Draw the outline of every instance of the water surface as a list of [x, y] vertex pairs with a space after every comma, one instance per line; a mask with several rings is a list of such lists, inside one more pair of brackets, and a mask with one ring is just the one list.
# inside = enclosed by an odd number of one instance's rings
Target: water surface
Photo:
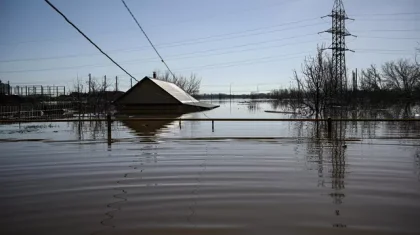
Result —
[[[113, 130], [114, 143], [108, 148], [103, 123], [37, 123], [5, 125], [0, 126], [0, 179], [1, 189], [0, 234], [356, 234], [417, 234], [420, 230], [420, 155], [419, 124], [410, 123], [349, 123], [336, 127], [332, 138], [328, 138], [324, 128], [310, 123], [234, 122], [216, 122], [214, 133], [209, 122], [183, 122], [180, 129], [178, 121], [154, 123], [114, 123]], [[285, 114], [270, 114], [263, 111], [272, 108], [269, 103], [260, 103], [257, 108], [246, 104], [226, 102], [220, 108], [204, 113], [189, 114], [183, 117], [237, 117], [290, 118]]]

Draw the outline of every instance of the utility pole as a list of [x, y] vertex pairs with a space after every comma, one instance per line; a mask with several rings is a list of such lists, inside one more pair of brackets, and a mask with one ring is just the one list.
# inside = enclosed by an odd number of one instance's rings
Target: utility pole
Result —
[[115, 80], [115, 90], [117, 93], [118, 89], [118, 78], [116, 75]]
[[230, 82], [230, 102], [232, 99], [232, 93], [231, 88], [232, 84]]
[[105, 74], [104, 78], [103, 91], [106, 91], [107, 81], [106, 76]]
[[345, 24], [346, 20], [355, 20], [348, 17], [345, 11], [343, 0], [334, 0], [334, 5], [331, 14], [330, 14], [321, 18], [332, 17], [332, 27], [324, 32], [331, 33], [332, 35], [332, 44], [328, 49], [332, 50], [332, 56], [333, 72], [330, 83], [330, 95], [329, 93], [330, 104], [336, 101], [342, 100], [343, 91], [344, 87], [347, 83], [346, 68], [345, 52], [348, 51], [355, 52], [346, 47], [345, 38], [348, 36], [354, 36], [347, 31]]
[[130, 89], [132, 86], [132, 82], [133, 80], [134, 79], [130, 78]]
[[88, 92], [90, 96], [91, 90], [91, 75], [89, 72], [88, 78], [89, 76], [88, 87], [88, 91], [90, 92]]
[[352, 80], [353, 86], [353, 92], [356, 92], [358, 88], [358, 84], [356, 83], [358, 83], [357, 74], [358, 76], [357, 71], [357, 67], [354, 72], [353, 70], [353, 82]]

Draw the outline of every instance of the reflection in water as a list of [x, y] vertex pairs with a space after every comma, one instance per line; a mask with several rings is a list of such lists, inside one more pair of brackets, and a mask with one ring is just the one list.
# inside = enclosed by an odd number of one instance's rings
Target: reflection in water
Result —
[[76, 135], [78, 140], [85, 140], [90, 139], [92, 140], [103, 139], [106, 137], [106, 133], [107, 129], [106, 122], [96, 121], [73, 121], [75, 122], [71, 122], [71, 124], [73, 131]]
[[[53, 234], [60, 230], [73, 234], [124, 234], [278, 234], [282, 232], [286, 234], [410, 234], [418, 234], [420, 165], [420, 159], [419, 123], [378, 123], [334, 122], [333, 130], [329, 136], [324, 122], [262, 123], [256, 123], [251, 132], [249, 123], [237, 123], [234, 129], [230, 124], [216, 130], [212, 135], [221, 139], [210, 139], [189, 138], [191, 127], [191, 136], [209, 136], [209, 125], [197, 122], [184, 122], [180, 131], [177, 122], [124, 122], [130, 131], [127, 136], [133, 133], [138, 137], [115, 143], [110, 151], [106, 151], [105, 144], [86, 145], [62, 142], [7, 143], [0, 146], [10, 155], [0, 157], [0, 181], [6, 193], [0, 195], [2, 203], [0, 227], [6, 227], [6, 234]], [[81, 125], [71, 124], [81, 139], [98, 138], [107, 133], [103, 123], [86, 122]], [[370, 115], [360, 110], [344, 112], [354, 118]], [[247, 107], [241, 106], [241, 112], [252, 115], [270, 115], [260, 111], [250, 114]], [[252, 136], [281, 136], [273, 139], [253, 139]], [[246, 138], [240, 139], [223, 138], [223, 133]], [[259, 103], [260, 108], [264, 111], [269, 104]], [[122, 123], [114, 123], [113, 127], [118, 131]], [[230, 104], [225, 104], [227, 114]]]
[[[315, 122], [307, 124], [307, 133], [309, 140], [306, 147], [307, 151], [307, 162], [316, 164], [318, 176], [318, 181], [317, 186], [324, 188], [330, 183], [332, 191], [327, 195], [331, 198], [335, 208], [332, 212], [335, 217], [337, 217], [337, 220], [332, 221], [332, 226], [336, 228], [345, 228], [348, 226], [339, 219], [342, 215], [341, 205], [345, 197], [345, 187], [346, 159], [345, 153], [346, 153], [347, 146], [345, 143], [346, 134], [345, 136], [346, 124], [342, 122], [337, 122], [333, 123], [333, 128], [332, 133], [327, 133], [326, 127], [326, 123], [320, 122]], [[300, 125], [299, 126], [295, 125], [298, 135], [302, 134], [304, 126]], [[328, 173], [326, 173], [324, 168], [328, 168]]]
[[[331, 175], [331, 184], [333, 191], [330, 195], [333, 199], [334, 204], [337, 206], [335, 212], [335, 216], [340, 216], [340, 205], [342, 204], [345, 197], [344, 188], [345, 190], [345, 180], [346, 162], [345, 151], [347, 147], [344, 142], [345, 136], [345, 128], [343, 122], [337, 122], [333, 131], [334, 135], [331, 141], [331, 162], [332, 166]], [[333, 227], [343, 228], [348, 225], [341, 223], [333, 223]]]
[[247, 107], [249, 111], [249, 112], [254, 113], [260, 110], [259, 103], [260, 102], [252, 100], [247, 103]]
[[147, 141], [145, 142], [155, 141], [157, 138], [157, 134], [161, 133], [162, 131], [172, 123], [174, 121], [169, 119], [174, 119], [174, 120], [180, 117], [182, 115], [162, 115], [156, 116], [144, 115], [142, 116], [137, 116], [135, 117], [144, 118], [165, 118], [170, 120], [143, 121], [142, 122], [136, 121], [123, 121], [123, 124], [133, 130], [136, 135], [140, 137], [141, 137], [141, 141]]

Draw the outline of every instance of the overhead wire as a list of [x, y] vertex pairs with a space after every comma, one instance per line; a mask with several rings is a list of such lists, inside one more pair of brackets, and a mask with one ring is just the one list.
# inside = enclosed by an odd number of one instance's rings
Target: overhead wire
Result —
[[[241, 31], [234, 33], [222, 34], [188, 40], [169, 43], [159, 44], [156, 46], [163, 48], [170, 48], [174, 47], [204, 43], [209, 41], [203, 39], [208, 39], [230, 35], [241, 34], [245, 32], [250, 32], [260, 30], [266, 28], [271, 28], [281, 26], [279, 25], [276, 26], [265, 27], [249, 30]], [[89, 56], [96, 56], [100, 54], [93, 53], [88, 54], [78, 54], [59, 56], [31, 58], [16, 59], [8, 60], [1, 60], [0, 63], [21, 62], [28, 61], [47, 60], [58, 59], [73, 58]], [[304, 25], [296, 27], [291, 28], [271, 30], [272, 31], [257, 33], [247, 34], [231, 37], [220, 38], [215, 40], [210, 40], [210, 42], [227, 40], [240, 37], [256, 35], [260, 35], [300, 28], [324, 24], [322, 23], [315, 23], [317, 24]], [[415, 29], [384, 29], [382, 30], [370, 30], [354, 31], [357, 32], [389, 32], [396, 31], [394, 32], [407, 31], [419, 31]], [[139, 47], [137, 48], [131, 48], [123, 49], [109, 50], [109, 52], [113, 52], [117, 53], [138, 51], [143, 50], [149, 47]], [[314, 19], [310, 19], [286, 23], [280, 25], [285, 25], [303, 22]]]
[[[209, 54], [205, 54], [201, 56], [195, 56], [181, 57], [184, 55], [198, 54], [198, 52], [192, 53], [179, 54], [178, 57], [173, 57], [173, 61], [185, 59], [206, 57], [211, 56], [215, 56], [227, 54], [238, 53], [259, 50], [276, 48], [294, 45], [307, 43], [316, 42], [315, 40], [309, 40], [307, 41], [285, 44], [274, 46], [265, 47], [259, 48], [253, 48], [235, 51], [231, 51], [219, 53]], [[65, 70], [78, 68], [91, 67], [108, 67], [113, 65], [109, 64], [104, 65], [100, 64], [87, 64], [89, 65], [71, 66], [59, 67], [40, 69], [21, 70], [7, 71], [1, 71], [0, 73], [12, 73], [35, 72], [50, 71], [61, 70]], [[385, 54], [382, 52], [408, 52], [406, 53], [397, 53], [400, 54], [410, 54], [411, 56], [411, 51], [407, 50], [400, 50], [378, 49], [357, 49], [358, 52], [367, 53]], [[132, 60], [122, 61], [122, 63], [127, 64], [135, 62], [154, 62], [157, 60], [143, 59], [136, 59]], [[210, 52], [216, 50], [207, 50], [203, 51], [199, 51], [200, 53], [205, 52]], [[286, 56], [291, 54], [281, 55], [282, 56]], [[124, 76], [122, 75], [116, 75], [119, 76]], [[386, 53], [389, 54], [391, 53]]]
[[[292, 45], [305, 44], [303, 43], [317, 42], [314, 40], [309, 40], [301, 42], [289, 43], [273, 46], [258, 48], [251, 48], [242, 50], [230, 51], [225, 51], [224, 50], [232, 48], [238, 48], [247, 46], [251, 45], [255, 45], [255, 43], [249, 44], [245, 44], [237, 46], [224, 48], [205, 50], [189, 53], [180, 54], [176, 56], [174, 56], [172, 60], [176, 60], [185, 59], [205, 57], [210, 56], [214, 56], [228, 54], [245, 52], [252, 51], [267, 49], [278, 48]], [[0, 71], [0, 73], [5, 73], [3, 74], [11, 73], [34, 72], [50, 71], [71, 69], [89, 67], [108, 67], [113, 65], [111, 64], [86, 64], [88, 65], [69, 66], [59, 67], [40, 69], [18, 70]], [[154, 58], [148, 59], [138, 59], [123, 61], [120, 63], [127, 64], [137, 62], [155, 62], [155, 60], [151, 60]], [[205, 54], [202, 53], [213, 52], [216, 51], [224, 51], [221, 53]], [[195, 54], [203, 54], [202, 56], [189, 56], [185, 57], [185, 55], [193, 55]], [[305, 37], [308, 35], [303, 35], [301, 36]], [[316, 35], [315, 33], [310, 35]], [[257, 44], [263, 44], [263, 42]], [[292, 37], [295, 38], [297, 37]]]
[[65, 21], [75, 28], [78, 32], [82, 35], [93, 45], [104, 55], [112, 62], [122, 70], [133, 79], [137, 81], [139, 81], [134, 77], [116, 62], [107, 54], [98, 46], [87, 36], [75, 25], [58, 9], [51, 3], [50, 4], [49, 0], [45, 0], [46, 3], [51, 7], [65, 19]]
[[[221, 34], [212, 35], [203, 37], [180, 41], [167, 43], [156, 44], [157, 47], [167, 46], [173, 44], [178, 44], [188, 42], [215, 38], [219, 37], [223, 37], [231, 35], [247, 33], [248, 32], [252, 32], [266, 29], [275, 28], [288, 25], [303, 23], [303, 22], [319, 20], [321, 18], [317, 17], [315, 18], [309, 18], [297, 21], [293, 21], [274, 25], [270, 26], [259, 27], [251, 29], [244, 30], [233, 32]], [[67, 38], [47, 39], [34, 40], [26, 41], [15, 42], [11, 43], [1, 44], [0, 45], [6, 45], [17, 44], [34, 42], [55, 41], [59, 40], [68, 39], [68, 36]], [[312, 25], [307, 25], [310, 26]], [[307, 26], [302, 26], [305, 27]]]
[[174, 74], [169, 67], [154, 45], [148, 36], [139, 23], [127, 5], [124, 0], [121, 0], [127, 10], [133, 19], [136, 23], [137, 25], [143, 33], [146, 38], [154, 50], [161, 60], [161, 61], [165, 66], [169, 72], [170, 72], [174, 79], [175, 79], [175, 75]]
[[420, 15], [420, 12], [399, 12], [397, 13], [381, 13], [373, 14], [369, 13], [363, 14], [352, 14], [352, 16], [383, 16], [400, 15]]
[[[371, 14], [352, 14], [352, 16], [364, 16], [368, 17], [383, 16], [404, 15], [406, 16], [415, 15], [420, 15], [420, 12], [411, 12], [405, 13], [401, 12], [399, 13], [393, 13]], [[53, 38], [54, 39], [48, 38], [41, 39], [37, 40], [19, 41], [14, 41], [6, 44], [4, 43], [0, 44], [1, 45], [19, 44], [24, 43], [43, 42], [52, 41], [65, 40], [69, 39], [68, 35], [67, 37]], [[382, 19], [373, 19], [365, 18], [361, 17], [363, 18], [357, 18], [358, 22], [365, 21], [382, 21], [380, 20], [387, 21], [405, 21], [420, 20], [418, 19], [388, 19], [390, 18]], [[317, 17], [314, 17], [316, 18], [310, 18], [298, 21], [291, 22], [272, 26], [262, 27], [261, 28], [261, 29], [266, 28], [270, 28], [277, 27], [290, 24], [295, 24], [304, 22], [309, 21], [313, 21], [321, 18]], [[103, 34], [116, 33], [109, 31], [111, 32], [107, 32], [97, 33], [98, 34]], [[243, 32], [248, 31], [250, 31], [261, 30], [257, 28], [257, 29], [246, 30]], [[207, 37], [203, 37], [206, 38], [210, 38], [220, 36], [218, 35]], [[235, 34], [237, 33], [235, 33], [231, 33], [227, 34], [224, 35]]]
[[390, 37], [374, 36], [368, 36], [358, 35], [358, 38], [361, 39], [379, 39], [396, 40], [420, 40], [420, 38], [401, 37]]
[[[125, 7], [132, 17], [135, 22], [149, 42], [152, 47], [161, 60], [161, 62], [165, 65], [167, 69], [171, 74], [172, 75], [174, 80], [176, 79], [175, 75], [164, 60], [162, 56], [159, 53], [149, 38], [146, 33], [141, 26], [131, 11], [127, 5], [124, 0], [121, 0]], [[187, 95], [187, 96], [190, 100], [194, 102], [194, 101], [190, 94]], [[205, 112], [201, 112], [208, 118], [210, 118]], [[197, 108], [199, 110], [200, 110], [198, 106]]]
[[[407, 13], [396, 13], [374, 14], [352, 14], [352, 16], [364, 16], [368, 17], [375, 16], [385, 16], [400, 15], [404, 15], [408, 16], [413, 15], [419, 15], [420, 13], [420, 12], [411, 12]], [[55, 39], [48, 38], [36, 40], [20, 41], [16, 42], [16, 41], [10, 43], [4, 44], [0, 44], [1, 45], [19, 44], [24, 43], [42, 42], [53, 41], [62, 40], [66, 40], [70, 37], [61, 37], [59, 38], [53, 38]], [[382, 21], [380, 20], [387, 21], [395, 21], [395, 20], [399, 21], [400, 20], [405, 21], [420, 20], [418, 19], [388, 19], [390, 18], [382, 19], [357, 18], [358, 22], [365, 21]], [[281, 24], [273, 26], [261, 27], [263, 28], [267, 28], [278, 27], [283, 25], [300, 23], [308, 21], [313, 21], [321, 18], [317, 17], [313, 17], [315, 18], [310, 18], [298, 21], [291, 22], [283, 24]], [[105, 34], [116, 33], [115, 32], [111, 32], [107, 32], [97, 33], [98, 34]], [[252, 29], [248, 31], [258, 30], [258, 27], [257, 29]], [[217, 35], [213, 36], [211, 36], [208, 38], [219, 36]], [[234, 33], [229, 33], [225, 35], [234, 34], [236, 33]], [[249, 30], [244, 30], [247, 31]]]
[[[44, 60], [57, 59], [66, 58], [70, 58], [88, 56], [96, 56], [99, 54], [95, 54], [89, 53], [91, 54], [78, 54], [63, 56], [44, 57], [38, 58], [25, 58], [21, 59], [5, 60], [1, 60], [0, 63], [17, 62], [29, 61]], [[156, 46], [159, 46], [163, 48], [168, 48], [181, 46], [186, 45], [191, 45], [203, 43], [208, 42], [206, 41], [200, 41], [200, 42], [181, 44], [173, 45], [171, 45], [176, 43], [169, 43], [158, 45]], [[145, 47], [141, 47], [137, 48], [118, 50], [109, 50], [109, 52], [131, 52], [136, 51], [147, 48]], [[280, 32], [280, 31], [292, 29], [292, 28], [286, 28], [288, 29], [283, 29], [271, 31], [263, 33], [255, 34], [250, 34], [253, 35], [261, 35], [274, 32]], [[220, 41], [224, 40], [233, 39], [231, 38], [222, 38], [215, 41]], [[296, 28], [306, 27], [316, 25], [318, 24], [312, 24], [310, 25], [306, 25]], [[249, 34], [248, 34], [246, 35], [242, 35], [239, 37], [250, 36]], [[197, 41], [195, 40], [189, 40], [186, 42], [193, 41]], [[306, 35], [301, 35], [304, 36], [308, 36], [308, 34], [304, 34]], [[216, 40], [211, 40], [212, 43]], [[284, 38], [287, 39], [292, 39], [290, 38]], [[236, 36], [233, 38], [237, 38]], [[294, 38], [296, 37], [291, 37]]]

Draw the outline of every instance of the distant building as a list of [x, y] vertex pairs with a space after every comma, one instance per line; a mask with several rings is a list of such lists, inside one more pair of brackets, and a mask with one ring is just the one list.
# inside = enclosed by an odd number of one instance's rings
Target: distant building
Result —
[[145, 77], [134, 86], [113, 102], [115, 105], [119, 113], [128, 114], [170, 114], [194, 112], [213, 109], [220, 106], [198, 101], [179, 87], [172, 83], [146, 77]]
[[0, 95], [9, 95], [10, 93], [10, 85], [6, 83], [2, 83], [1, 79], [0, 81]]

